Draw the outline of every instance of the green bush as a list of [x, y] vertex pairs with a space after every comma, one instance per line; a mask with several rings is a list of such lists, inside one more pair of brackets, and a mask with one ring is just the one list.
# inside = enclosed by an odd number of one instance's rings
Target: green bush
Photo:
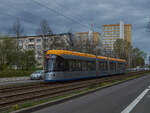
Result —
[[5, 77], [23, 77], [28, 76], [36, 70], [27, 70], [29, 71], [21, 70], [3, 70], [5, 71], [0, 71], [0, 78]]

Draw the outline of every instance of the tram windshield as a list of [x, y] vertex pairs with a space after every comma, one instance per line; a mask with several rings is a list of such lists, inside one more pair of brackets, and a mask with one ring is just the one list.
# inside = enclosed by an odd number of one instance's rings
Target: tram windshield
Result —
[[65, 68], [64, 63], [65, 63], [63, 58], [61, 58], [57, 56], [53, 57], [49, 56], [50, 57], [46, 58], [46, 69], [45, 67], [46, 72], [59, 71], [64, 71]]
[[46, 61], [46, 69], [45, 67], [46, 72], [50, 72], [53, 71], [55, 62], [55, 59], [53, 58], [47, 58]]

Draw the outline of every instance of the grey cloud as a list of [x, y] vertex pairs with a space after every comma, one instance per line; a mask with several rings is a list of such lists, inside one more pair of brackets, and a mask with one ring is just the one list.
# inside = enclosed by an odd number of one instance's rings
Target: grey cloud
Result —
[[[70, 17], [87, 26], [88, 27], [84, 27], [80, 25], [79, 24], [66, 19], [63, 17], [45, 8], [38, 5], [31, 0], [2, 0], [0, 6], [0, 32], [6, 32], [7, 30], [10, 26], [15, 21], [16, 17], [20, 17], [21, 20], [25, 27], [27, 34], [34, 34], [39, 24], [42, 19], [46, 19], [48, 20], [51, 27], [55, 33], [66, 32], [70, 30], [75, 31], [73, 32], [80, 31], [88, 31], [90, 27], [90, 23], [95, 25], [95, 31], [99, 31], [102, 32], [102, 24], [114, 24], [119, 23], [120, 19], [121, 20], [128, 24], [132, 24], [133, 28], [133, 45], [142, 49], [146, 51], [150, 56], [150, 51], [146, 48], [150, 48], [150, 44], [147, 43], [150, 42], [149, 35], [149, 33], [146, 33], [146, 29], [145, 28], [148, 21], [147, 17], [150, 17], [149, 12], [150, 7], [149, 2], [150, 4], [149, 0], [54, 0], [56, 1], [48, 0], [35, 0], [65, 15]], [[16, 16], [14, 17], [5, 16], [1, 15], [1, 13], [10, 14], [14, 16]]]

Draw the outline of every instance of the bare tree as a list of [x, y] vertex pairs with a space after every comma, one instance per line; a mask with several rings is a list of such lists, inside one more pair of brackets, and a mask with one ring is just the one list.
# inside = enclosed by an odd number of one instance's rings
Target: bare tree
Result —
[[12, 34], [16, 37], [16, 42], [17, 48], [18, 50], [18, 40], [20, 37], [21, 36], [22, 36], [24, 32], [24, 28], [22, 24], [21, 23], [19, 18], [17, 18], [15, 23], [13, 25], [11, 29], [10, 29]]
[[53, 33], [51, 29], [47, 20], [43, 19], [40, 23], [40, 26], [37, 30], [37, 34], [42, 36], [45, 37], [49, 35], [52, 35]]
[[44, 21], [43, 19], [40, 23], [40, 27], [37, 29], [36, 34], [42, 37], [42, 39], [43, 45], [42, 43], [43, 47], [43, 51], [47, 50], [46, 49], [46, 38], [53, 34], [53, 33], [49, 25], [48, 21], [44, 19]]
[[73, 48], [74, 44], [74, 34], [70, 32], [68, 32], [69, 37], [67, 41], [70, 47]]
[[68, 50], [74, 50], [74, 48], [75, 38], [74, 40], [75, 36], [72, 32], [71, 30], [67, 33], [65, 34], [67, 34], [67, 38], [64, 38], [65, 42], [69, 45], [67, 46], [66, 47], [65, 49]]
[[48, 44], [48, 40], [46, 40], [49, 36], [53, 34], [53, 33], [49, 25], [48, 21], [44, 19], [44, 20], [41, 21], [40, 24], [39, 28], [37, 29], [36, 34], [42, 37], [42, 59], [43, 59], [42, 64], [44, 67], [44, 57], [46, 49], [46, 44]]

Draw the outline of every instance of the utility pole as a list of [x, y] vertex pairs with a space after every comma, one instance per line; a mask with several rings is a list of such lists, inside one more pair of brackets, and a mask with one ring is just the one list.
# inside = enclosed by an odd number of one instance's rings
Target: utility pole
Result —
[[97, 47], [96, 49], [96, 76], [98, 76], [98, 58], [97, 51]]
[[[91, 42], [90, 43], [91, 47], [94, 47], [93, 44], [94, 46], [94, 41], [93, 43], [94, 37], [94, 24], [91, 24], [92, 30], [91, 29], [92, 33], [91, 32], [92, 36], [90, 40]], [[98, 70], [99, 66], [98, 65], [98, 49], [97, 51], [98, 47], [95, 48], [96, 49], [95, 53], [96, 51], [96, 76], [98, 76], [99, 71]], [[94, 51], [93, 50], [93, 52], [94, 52]], [[94, 48], [93, 48], [93, 49], [94, 49]]]
[[96, 75], [97, 77], [99, 73], [99, 69], [98, 60], [98, 50], [100, 49], [97, 45], [96, 48]]
[[128, 55], [128, 67], [130, 70], [131, 66], [131, 57], [130, 50], [129, 48]]
[[149, 71], [150, 69], [150, 55], [149, 57]]

